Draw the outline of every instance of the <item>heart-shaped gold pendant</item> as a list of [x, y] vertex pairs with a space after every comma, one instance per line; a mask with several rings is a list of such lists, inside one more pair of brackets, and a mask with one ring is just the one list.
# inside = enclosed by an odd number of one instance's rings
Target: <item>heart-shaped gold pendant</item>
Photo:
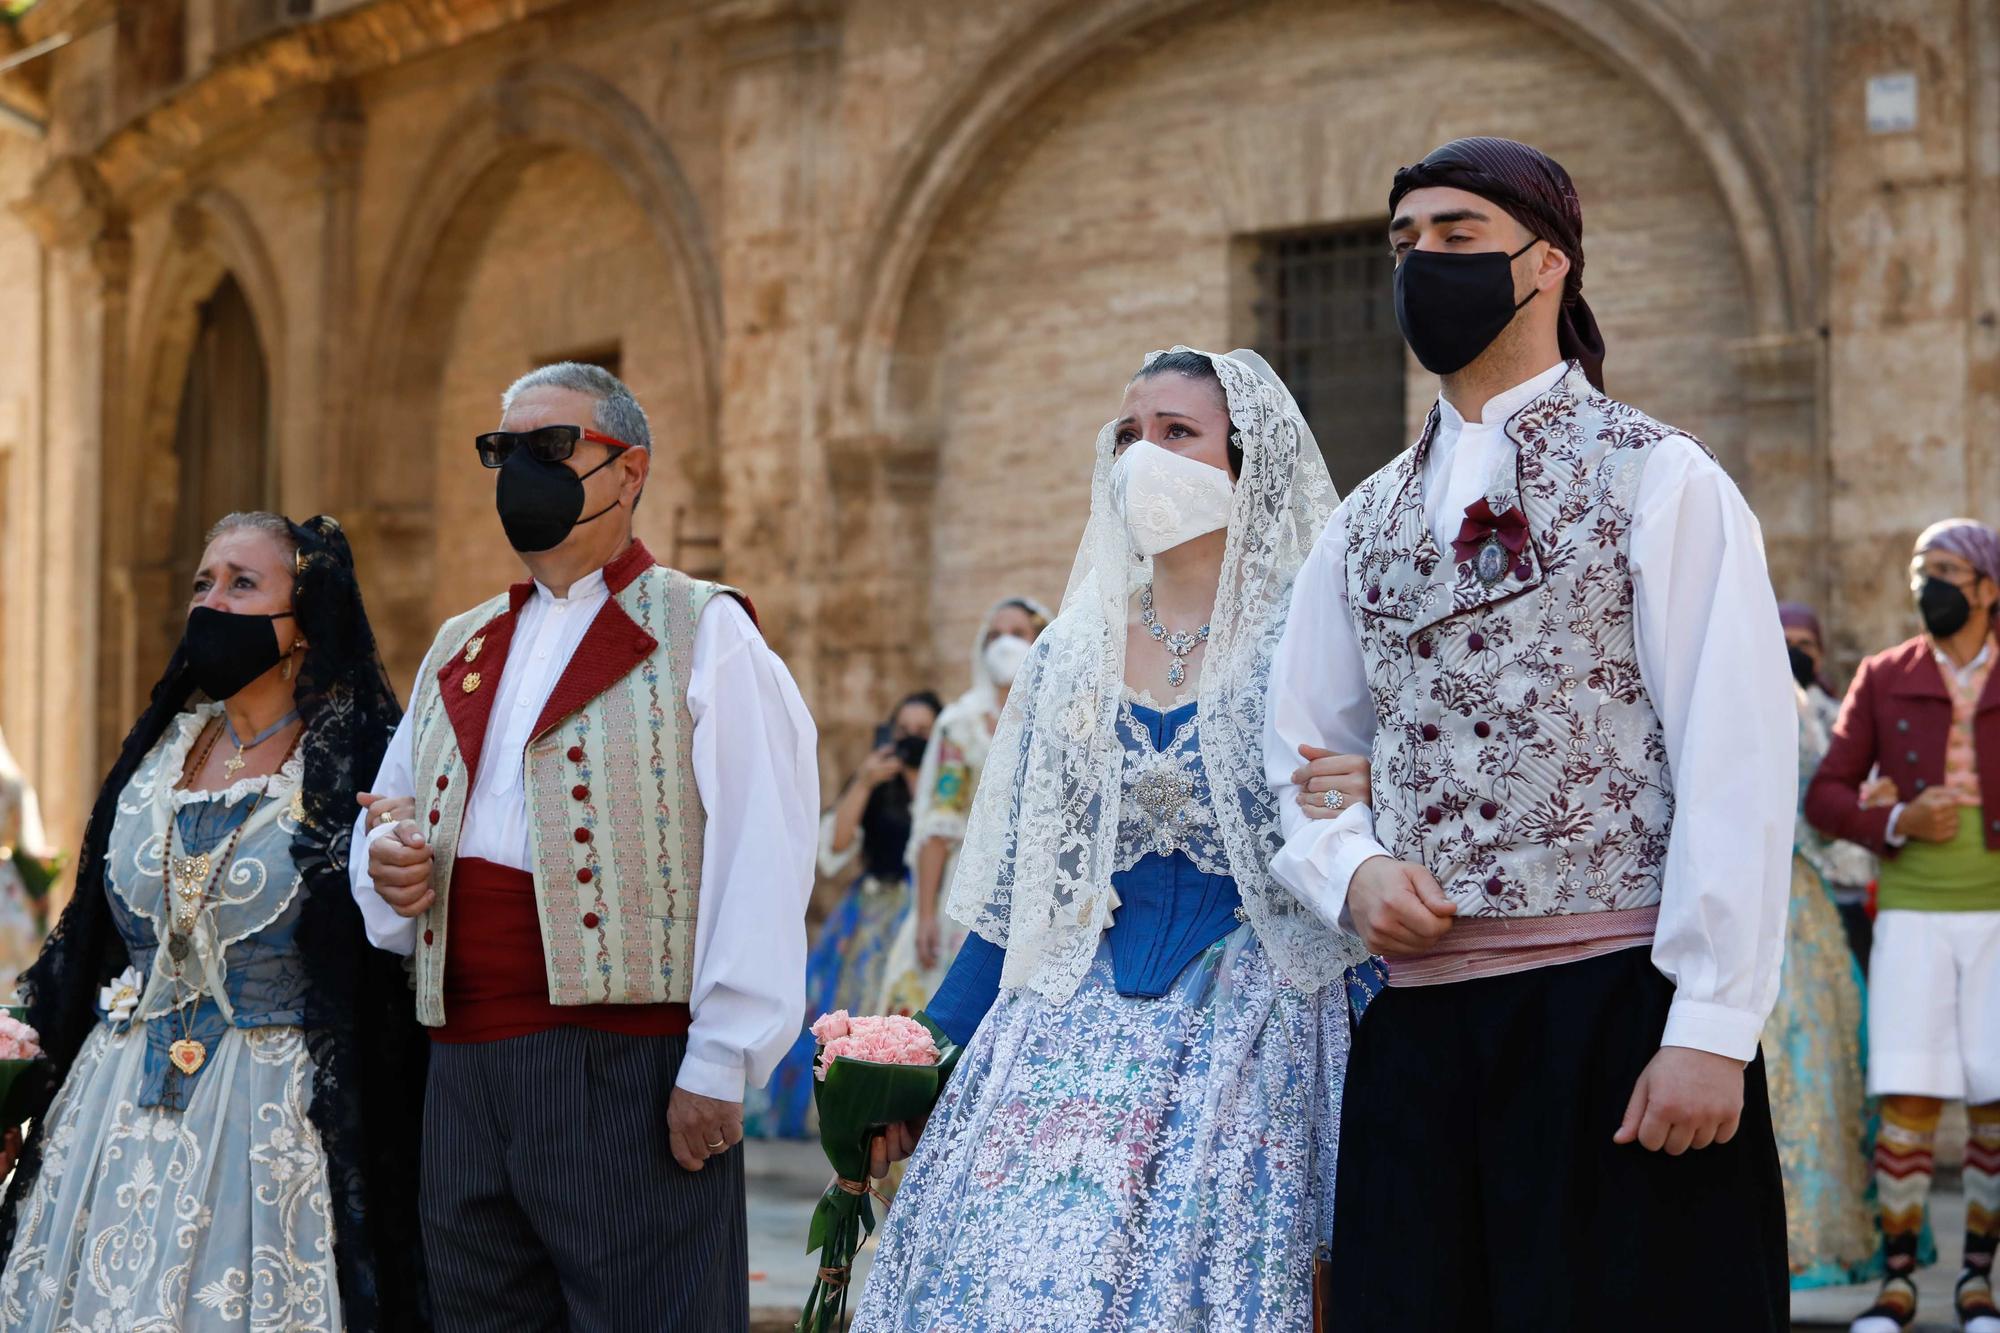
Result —
[[203, 1043], [189, 1038], [184, 1038], [171, 1043], [168, 1052], [170, 1060], [184, 1075], [192, 1076], [205, 1063], [206, 1049]]

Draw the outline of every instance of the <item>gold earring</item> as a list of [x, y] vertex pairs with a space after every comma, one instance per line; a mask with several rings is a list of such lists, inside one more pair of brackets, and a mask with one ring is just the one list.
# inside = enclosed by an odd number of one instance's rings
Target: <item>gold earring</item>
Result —
[[281, 678], [286, 681], [291, 681], [293, 674], [293, 669], [295, 658], [288, 654], [282, 666], [281, 674]]

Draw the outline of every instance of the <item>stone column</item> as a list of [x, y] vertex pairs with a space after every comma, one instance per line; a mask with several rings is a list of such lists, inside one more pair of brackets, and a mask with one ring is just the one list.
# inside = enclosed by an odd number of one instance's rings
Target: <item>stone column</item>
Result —
[[41, 441], [40, 542], [31, 556], [38, 613], [15, 660], [25, 657], [36, 679], [33, 733], [28, 741], [52, 835], [61, 846], [76, 846], [101, 774], [131, 719], [114, 713], [122, 688], [123, 657], [104, 635], [131, 621], [116, 588], [104, 589], [101, 602], [102, 462], [125, 390], [125, 346], [132, 249], [126, 227], [94, 167], [83, 158], [62, 157], [46, 168], [20, 208], [47, 251], [45, 418]]
[[297, 516], [321, 510], [343, 515], [362, 499], [351, 487], [352, 470], [345, 462], [364, 416], [353, 407], [367, 395], [364, 387], [354, 382], [355, 368], [361, 363], [357, 347], [357, 237], [360, 175], [367, 134], [366, 117], [354, 87], [346, 82], [329, 85], [314, 133], [320, 168], [318, 183], [321, 196], [316, 302], [318, 318], [315, 330], [316, 429], [302, 433], [316, 467], [286, 470], [287, 510]]
[[1817, 420], [1824, 342], [1812, 334], [1785, 334], [1744, 339], [1731, 345], [1744, 406], [1747, 472], [1744, 489], [1753, 502], [1762, 525], [1773, 583], [1781, 598], [1808, 601], [1832, 617], [1834, 588], [1828, 563], [1829, 495], [1824, 439]]
[[744, 0], [720, 6], [711, 19], [724, 56], [722, 194], [717, 228], [724, 317], [718, 431], [723, 493], [722, 574], [757, 601], [767, 637], [786, 657], [810, 703], [819, 695], [819, 600], [831, 510], [824, 443], [824, 351], [831, 326], [823, 174], [827, 171], [840, 7], [831, 0]]
[[[1914, 633], [1905, 569], [1913, 538], [1927, 523], [1975, 507], [1980, 490], [1971, 480], [1990, 467], [1991, 441], [1974, 437], [1970, 291], [1974, 248], [1986, 242], [1969, 186], [1973, 162], [1994, 152], [1968, 135], [1974, 31], [1993, 25], [1974, 16], [1992, 0], [1902, 0], [1890, 7], [1868, 0], [1835, 0], [1830, 6], [1826, 116], [1827, 173], [1824, 194], [1830, 497], [1828, 553], [1840, 604], [1830, 628], [1842, 664]], [[1915, 126], [1888, 130], [1868, 124], [1867, 99], [1870, 79], [1910, 72], [1918, 78]]]

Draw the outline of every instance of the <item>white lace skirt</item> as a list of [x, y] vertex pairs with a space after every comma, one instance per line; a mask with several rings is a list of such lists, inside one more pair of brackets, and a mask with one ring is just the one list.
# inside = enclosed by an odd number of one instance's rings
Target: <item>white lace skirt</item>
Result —
[[341, 1328], [325, 1157], [307, 1114], [314, 1071], [300, 1031], [290, 1026], [229, 1031], [210, 1055], [185, 1112], [135, 1106], [146, 1051], [143, 1026], [118, 1034], [102, 1024], [87, 1040], [47, 1118], [43, 1168], [24, 1202], [0, 1283], [0, 1325], [11, 1331], [178, 1333], [185, 1330], [337, 1330]]
[[1107, 945], [1071, 1001], [1053, 1006], [1029, 991], [1004, 991], [980, 1026], [934, 1113], [885, 1222], [878, 1254], [861, 1298], [854, 1333], [992, 1333], [1191, 1329], [1290, 1333], [1312, 1327], [1313, 1259], [1331, 1214], [1340, 1085], [1349, 1037], [1343, 987], [1304, 994], [1278, 980], [1247, 925], [1194, 959], [1160, 999], [1124, 998], [1113, 985]]

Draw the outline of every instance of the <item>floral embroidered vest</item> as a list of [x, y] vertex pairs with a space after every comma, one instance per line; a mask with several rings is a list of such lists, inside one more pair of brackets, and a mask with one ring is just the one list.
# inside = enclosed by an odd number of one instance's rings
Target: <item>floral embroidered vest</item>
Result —
[[[489, 756], [483, 761], [523, 763], [532, 863], [550, 1000], [555, 1005], [686, 1003], [690, 996], [705, 820], [691, 761], [693, 725], [685, 704], [695, 627], [712, 596], [729, 590], [657, 565], [638, 542], [604, 570], [611, 595], [584, 635], [520, 756]], [[436, 902], [424, 917], [415, 955], [418, 1018], [431, 1027], [446, 1021], [442, 997], [451, 877], [463, 816], [517, 612], [533, 585], [524, 585], [444, 624], [429, 659], [444, 665], [418, 683], [411, 703], [417, 812], [431, 839]]]
[[1679, 433], [1598, 392], [1574, 363], [1565, 378], [1506, 422], [1515, 465], [1488, 480], [1485, 502], [1493, 515], [1524, 514], [1527, 532], [1516, 553], [1492, 539], [1462, 562], [1438, 545], [1424, 514], [1423, 472], [1438, 413], [1412, 448], [1357, 489], [1348, 501], [1346, 579], [1379, 724], [1373, 755], [1376, 832], [1394, 856], [1426, 865], [1463, 914], [1522, 917], [1641, 908], [1658, 903], [1674, 805], [1663, 732], [1639, 671], [1629, 544], [1635, 496], [1652, 446]]

